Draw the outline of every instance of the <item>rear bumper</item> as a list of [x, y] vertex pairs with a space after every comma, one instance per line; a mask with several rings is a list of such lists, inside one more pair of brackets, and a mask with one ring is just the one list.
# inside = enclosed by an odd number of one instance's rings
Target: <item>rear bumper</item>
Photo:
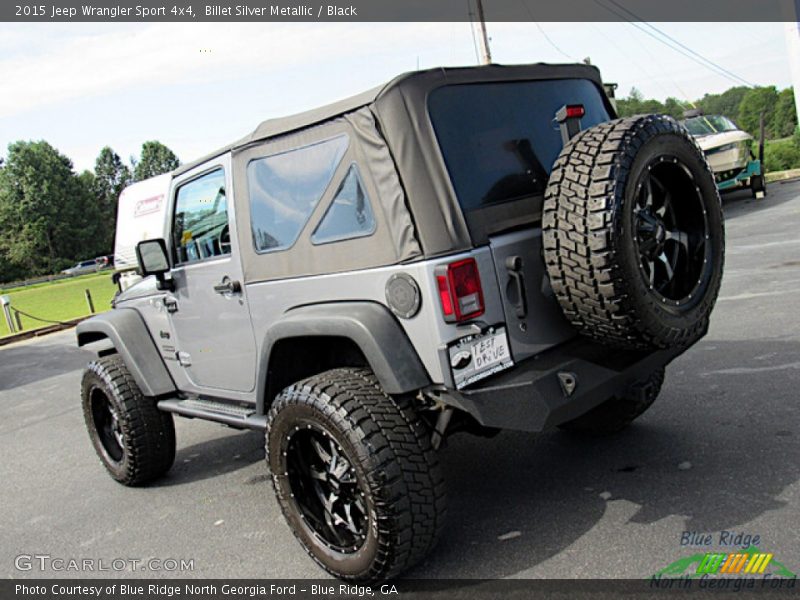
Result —
[[[666, 365], [687, 348], [662, 350], [650, 353], [614, 350], [582, 338], [577, 338], [517, 365], [513, 368], [459, 391], [449, 389], [441, 393], [445, 403], [470, 413], [482, 426], [533, 432], [545, 431], [581, 415], [658, 368]], [[574, 388], [569, 394], [568, 387], [561, 379], [574, 378]]]

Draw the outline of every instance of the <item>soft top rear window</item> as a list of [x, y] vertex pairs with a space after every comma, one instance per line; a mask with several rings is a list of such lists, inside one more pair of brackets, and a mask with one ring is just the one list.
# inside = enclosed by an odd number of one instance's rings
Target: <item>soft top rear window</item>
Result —
[[542, 194], [552, 166], [563, 146], [555, 114], [565, 104], [583, 104], [587, 113], [580, 122], [584, 129], [610, 119], [601, 92], [592, 81], [581, 79], [563, 79], [513, 82], [468, 84], [443, 86], [429, 95], [428, 108], [434, 130], [462, 210], [466, 213], [509, 201]]

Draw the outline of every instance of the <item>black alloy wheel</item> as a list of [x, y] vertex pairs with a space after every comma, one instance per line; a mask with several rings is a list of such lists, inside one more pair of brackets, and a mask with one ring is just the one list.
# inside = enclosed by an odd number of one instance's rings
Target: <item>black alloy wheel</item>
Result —
[[369, 519], [366, 503], [366, 489], [358, 476], [355, 468], [340, 444], [327, 430], [309, 423], [305, 427], [297, 426], [289, 436], [286, 450], [287, 474], [293, 500], [300, 514], [321, 542], [333, 550], [343, 553], [355, 552], [360, 548], [367, 536]]
[[92, 444], [100, 460], [113, 479], [127, 486], [140, 485], [160, 477], [169, 470], [174, 461], [176, 446], [174, 426], [172, 415], [158, 409], [154, 398], [144, 396], [125, 364], [119, 355], [111, 355], [91, 362], [84, 371], [81, 388], [82, 406], [85, 424]]
[[103, 450], [108, 460], [114, 463], [120, 463], [124, 456], [124, 438], [118, 412], [103, 389], [94, 385], [89, 391], [89, 398], [93, 423]]
[[266, 456], [278, 502], [292, 532], [311, 557], [330, 574], [348, 581], [375, 582], [392, 578], [422, 559], [433, 547], [443, 527], [446, 510], [444, 484], [438, 460], [430, 440], [432, 434], [415, 410], [410, 397], [391, 397], [383, 391], [373, 373], [363, 368], [339, 368], [317, 374], [285, 388], [272, 403], [268, 416], [266, 439]]
[[635, 237], [641, 273], [651, 293], [661, 302], [677, 307], [691, 302], [702, 283], [703, 266], [708, 262], [711, 250], [706, 212], [700, 190], [695, 184], [690, 170], [675, 156], [663, 155], [654, 159], [643, 172], [639, 183], [634, 212]]

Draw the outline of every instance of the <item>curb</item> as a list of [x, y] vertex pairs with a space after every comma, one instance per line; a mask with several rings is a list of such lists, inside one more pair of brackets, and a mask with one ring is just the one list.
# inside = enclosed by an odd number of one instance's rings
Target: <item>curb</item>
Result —
[[766, 173], [765, 180], [768, 183], [773, 183], [793, 181], [800, 178], [800, 169], [792, 169], [790, 170]]
[[17, 342], [42, 336], [75, 327], [79, 323], [95, 315], [89, 315], [65, 321], [59, 324], [55, 324], [32, 330], [17, 333], [2, 337], [0, 337], [0, 347], [12, 344]]

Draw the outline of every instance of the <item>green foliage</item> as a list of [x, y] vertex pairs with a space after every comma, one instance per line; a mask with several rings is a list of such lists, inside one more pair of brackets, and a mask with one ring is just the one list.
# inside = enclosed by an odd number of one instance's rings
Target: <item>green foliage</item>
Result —
[[678, 119], [682, 117], [683, 112], [685, 108], [680, 101], [672, 97], [667, 98], [664, 103], [654, 99], [645, 100], [639, 90], [634, 87], [631, 91], [629, 97], [616, 100], [618, 112], [621, 117], [631, 116], [639, 114], [666, 114]]
[[96, 160], [94, 173], [87, 171], [77, 175], [73, 170], [71, 161], [46, 142], [19, 142], [10, 145], [7, 158], [0, 160], [0, 228], [4, 232], [0, 242], [0, 282], [55, 273], [81, 260], [112, 253], [119, 194], [134, 180], [145, 179], [174, 169], [180, 164], [174, 153], [158, 141], [150, 141], [143, 144], [141, 158], [131, 161], [135, 167], [135, 174], [110, 147], [103, 147]]
[[5, 165], [0, 171], [0, 230], [4, 231], [0, 243], [0, 281], [51, 273], [60, 269], [67, 263], [95, 255], [99, 247], [98, 242], [97, 205], [93, 194], [94, 176], [87, 171], [78, 176], [72, 171], [72, 162], [45, 141], [33, 142], [17, 142], [10, 145]]
[[102, 243], [105, 250], [103, 254], [112, 253], [114, 240], [118, 203], [118, 199], [122, 191], [131, 181], [132, 177], [131, 170], [124, 164], [120, 158], [110, 147], [106, 146], [100, 152], [95, 163], [95, 181], [94, 186], [102, 227]]
[[[798, 120], [792, 87], [779, 92], [775, 86], [752, 88], [740, 86], [729, 89], [721, 94], [707, 94], [695, 104], [707, 115], [723, 115], [734, 121], [741, 128], [757, 138], [760, 134], [760, 117], [764, 113], [765, 129], [765, 137], [770, 140], [781, 139], [792, 135], [798, 128]], [[616, 100], [620, 116], [650, 113], [667, 114], [680, 119], [687, 106], [674, 98], [667, 98], [664, 103], [651, 99], [645, 99], [638, 89], [633, 87], [628, 97]]]
[[780, 91], [774, 111], [772, 135], [776, 138], [782, 138], [791, 136], [796, 131], [798, 124], [798, 117], [796, 111], [794, 91], [791, 87]]
[[744, 86], [730, 88], [730, 89], [721, 94], [706, 94], [702, 99], [697, 102], [698, 106], [706, 115], [722, 115], [736, 122], [739, 116], [739, 107], [744, 97], [751, 88]]
[[775, 86], [752, 88], [743, 97], [739, 107], [738, 125], [743, 129], [755, 137], [759, 137], [760, 127], [760, 119], [763, 112], [767, 137], [774, 138], [774, 110], [778, 100], [778, 93]]
[[772, 172], [800, 168], [800, 145], [793, 138], [770, 141], [765, 144], [765, 168], [767, 172]]
[[169, 172], [180, 166], [180, 162], [177, 157], [168, 147], [157, 141], [148, 141], [143, 144], [140, 158], [134, 168], [134, 181], [140, 181], [165, 173]]

